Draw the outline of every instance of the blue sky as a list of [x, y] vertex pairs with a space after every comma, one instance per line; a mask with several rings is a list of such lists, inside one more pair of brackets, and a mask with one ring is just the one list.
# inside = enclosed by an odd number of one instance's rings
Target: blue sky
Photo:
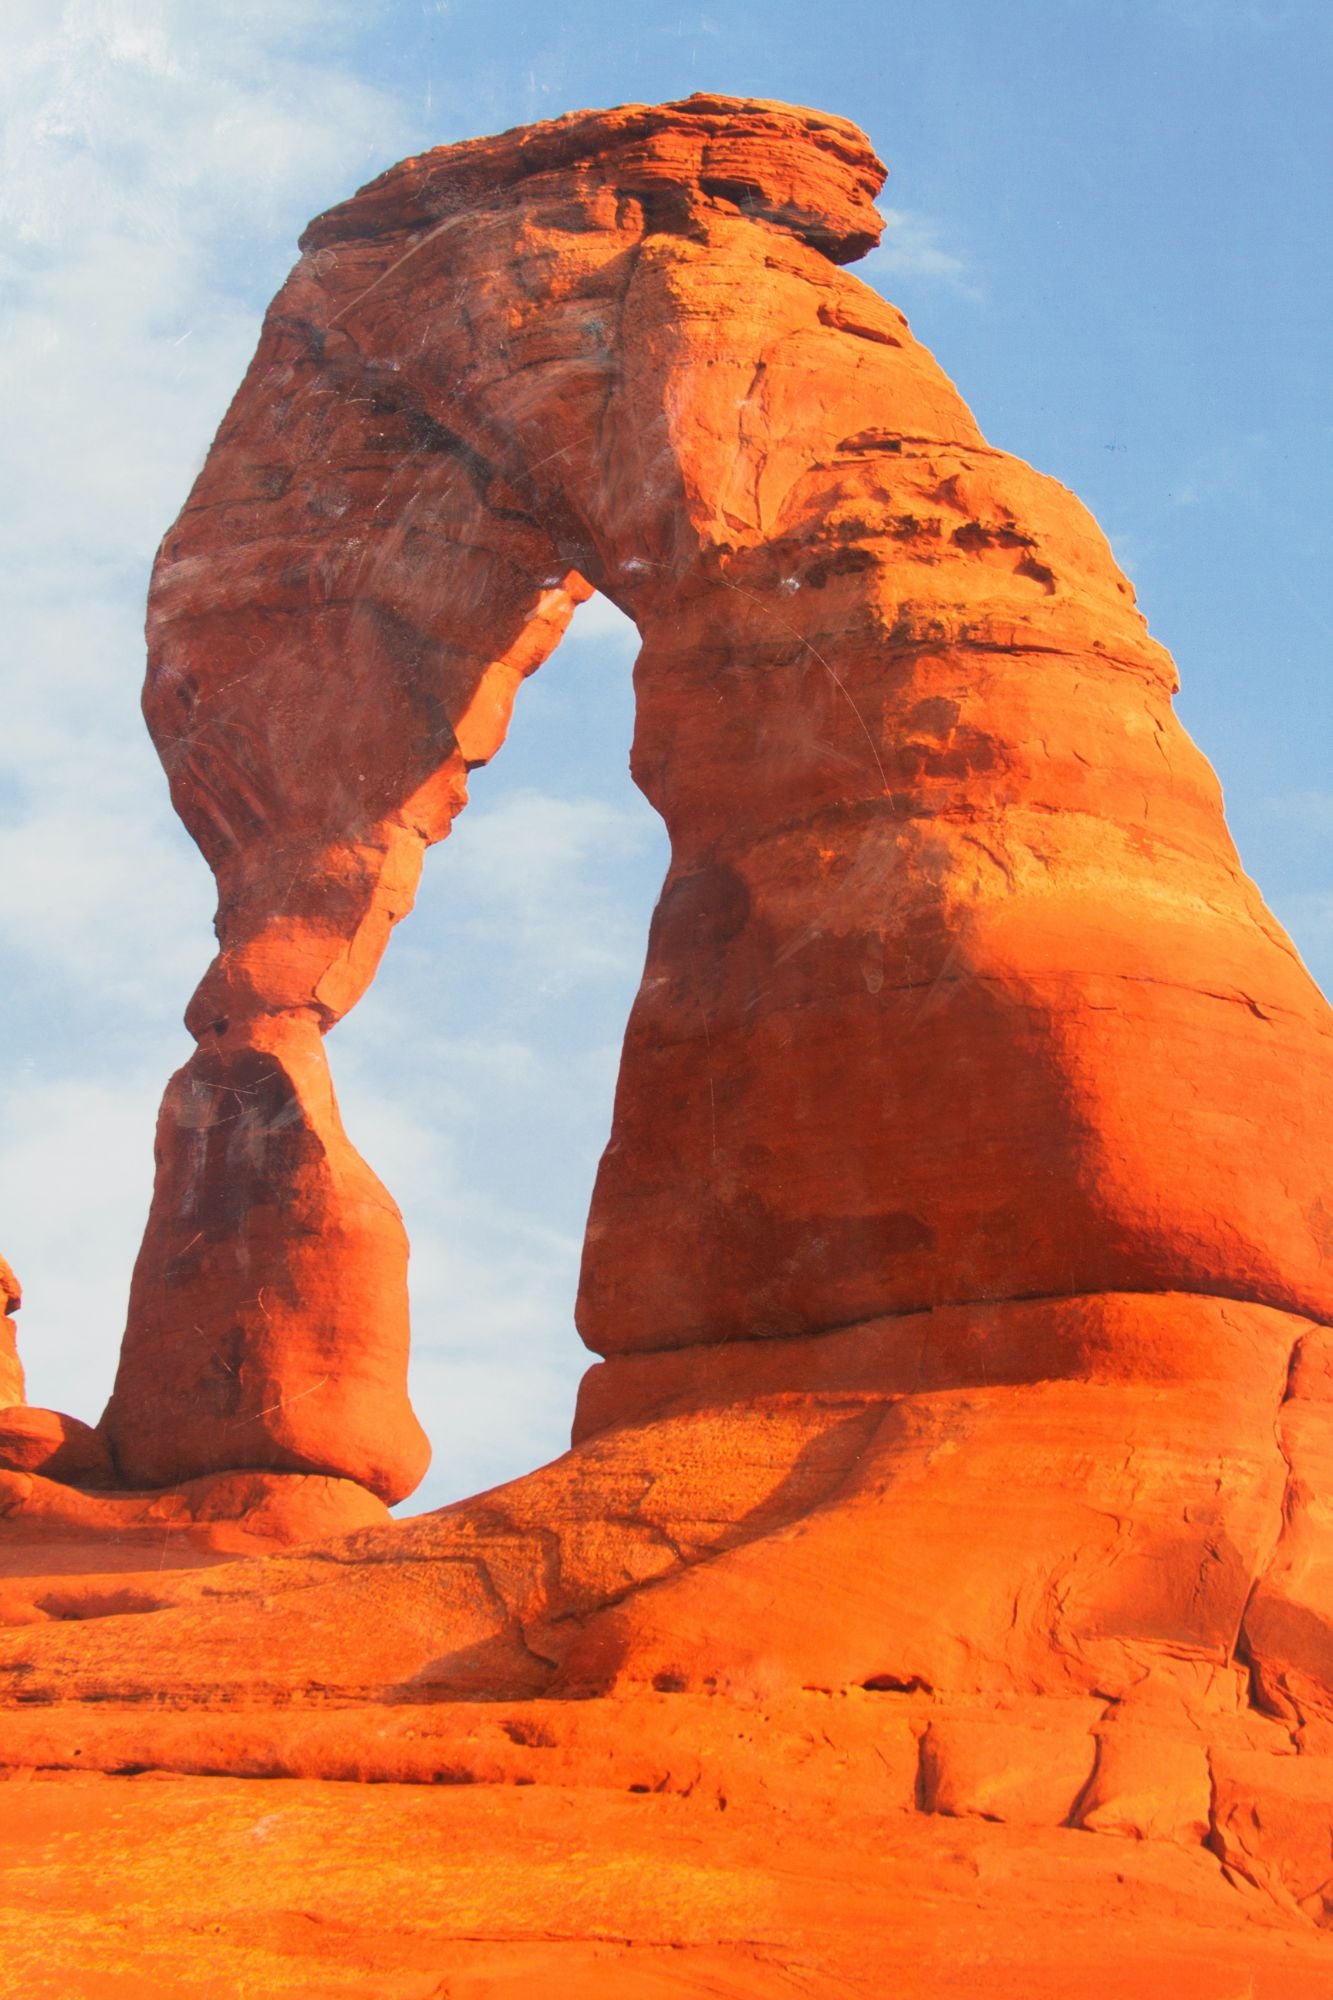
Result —
[[[11, 476], [4, 486], [0, 860], [6, 1118], [0, 1131], [0, 1245], [26, 1284], [20, 1336], [32, 1397], [94, 1418], [111, 1382], [130, 1266], [147, 1206], [155, 1105], [168, 1072], [189, 1052], [179, 1013], [210, 952], [210, 881], [174, 820], [137, 712], [143, 595], [154, 545], [183, 500], [307, 219], [407, 152], [574, 108], [716, 90], [810, 103], [857, 119], [890, 164], [887, 240], [861, 272], [896, 300], [960, 386], [990, 438], [1071, 485], [1100, 518], [1183, 676], [1182, 717], [1220, 771], [1241, 853], [1327, 990], [1333, 989], [1333, 601], [1333, 398], [1330, 393], [1333, 10], [1317, 0], [900, 0], [692, 7], [486, 0], [7, 0], [0, 24], [0, 127], [7, 215], [0, 255], [0, 391]], [[597, 602], [523, 697], [513, 737], [442, 849], [374, 991], [329, 1043], [349, 1131], [401, 1201], [414, 1242], [415, 1394], [438, 1456], [419, 1506], [477, 1489], [560, 1450], [584, 1357], [570, 1318], [582, 1223], [665, 844], [628, 781], [630, 628]]]

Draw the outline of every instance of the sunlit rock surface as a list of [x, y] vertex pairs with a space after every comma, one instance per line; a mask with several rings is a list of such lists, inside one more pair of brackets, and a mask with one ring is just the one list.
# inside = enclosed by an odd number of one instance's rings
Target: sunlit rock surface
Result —
[[[1171, 713], [1174, 676], [1091, 518], [1063, 488], [986, 445], [957, 393], [894, 310], [842, 268], [876, 240], [880, 167], [859, 131], [815, 112], [708, 97], [576, 117], [410, 159], [316, 222], [154, 576], [146, 711], [179, 811], [217, 874], [219, 951], [188, 1012], [199, 1050], [166, 1091], [156, 1182], [113, 1399], [96, 1432], [37, 1411], [0, 1416], [4, 1767], [32, 1774], [52, 1862], [31, 1968], [106, 1877], [149, 1915], [119, 1962], [126, 1980], [188, 1981], [200, 1961], [176, 1936], [207, 1933], [223, 1991], [549, 1993], [936, 1994], [983, 1971], [994, 1994], [1333, 1994], [1324, 1923], [1333, 1899], [1332, 1017], [1234, 855], [1214, 777]], [[397, 1525], [384, 1512], [420, 1479], [427, 1448], [406, 1399], [406, 1245], [395, 1205], [342, 1133], [320, 1039], [362, 993], [476, 767], [499, 750], [515, 695], [593, 588], [639, 624], [634, 772], [673, 843], [588, 1226], [578, 1324], [593, 1351], [568, 1456], [480, 1498]], [[64, 1992], [106, 1991], [81, 1944], [63, 1948]], [[169, 1841], [216, 1864], [153, 1869]], [[176, 1773], [173, 1787], [127, 1786], [125, 1771]], [[85, 1858], [58, 1858], [76, 1820]]]
[[7, 1405], [18, 1405], [24, 1402], [25, 1378], [18, 1354], [15, 1322], [11, 1316], [20, 1306], [22, 1294], [19, 1282], [10, 1266], [0, 1257], [0, 1409]]

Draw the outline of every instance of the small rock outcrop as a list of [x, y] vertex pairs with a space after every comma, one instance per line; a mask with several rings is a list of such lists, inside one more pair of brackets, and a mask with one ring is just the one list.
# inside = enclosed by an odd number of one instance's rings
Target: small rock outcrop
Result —
[[15, 1323], [11, 1315], [20, 1308], [22, 1297], [21, 1286], [11, 1267], [0, 1257], [0, 1411], [6, 1406], [23, 1404], [25, 1397], [25, 1379], [18, 1353]]

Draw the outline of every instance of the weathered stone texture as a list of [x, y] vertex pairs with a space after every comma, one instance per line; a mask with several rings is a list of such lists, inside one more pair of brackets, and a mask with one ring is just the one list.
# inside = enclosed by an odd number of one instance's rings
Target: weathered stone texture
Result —
[[1009, 1298], [1177, 1290], [1329, 1315], [1329, 1012], [1235, 860], [1213, 776], [1170, 712], [1174, 675], [1093, 521], [1057, 483], [985, 445], [961, 399], [894, 309], [835, 263], [875, 240], [878, 163], [852, 127], [783, 108], [696, 98], [683, 107], [593, 115], [408, 161], [313, 225], [193, 495], [163, 546], [154, 581], [147, 713], [180, 810], [218, 873], [220, 951], [189, 1011], [201, 1050], [167, 1093], [158, 1186], [107, 1431], [126, 1477], [153, 1484], [237, 1463], [346, 1475], [393, 1499], [419, 1477], [425, 1450], [404, 1399], [405, 1246], [395, 1208], [341, 1133], [317, 1038], [361, 993], [414, 890], [423, 845], [446, 834], [472, 767], [499, 747], [513, 696], [591, 585], [609, 593], [640, 625], [634, 772], [673, 840], [589, 1225], [578, 1323], [603, 1355], [818, 1332], [882, 1314]]
[[[11, 1535], [125, 1543], [118, 1561], [12, 1584], [0, 1687], [28, 1706], [16, 1765], [554, 1785], [775, 1798], [807, 1829], [874, 1779], [900, 1845], [923, 1820], [998, 1821], [1039, 1853], [1123, 1887], [1131, 1841], [1228, 1936], [1227, 1976], [1270, 1977], [1264, 1926], [1279, 1926], [1302, 1992], [1324, 1992], [1306, 1929], [1333, 1908], [1329, 1797], [1309, 1771], [1333, 1751], [1332, 1016], [1234, 855], [1215, 778], [1171, 712], [1175, 678], [1091, 517], [1061, 486], [993, 448], [897, 311], [840, 267], [875, 241], [881, 168], [854, 127], [790, 107], [704, 98], [577, 117], [409, 160], [315, 223], [153, 580], [146, 713], [180, 812], [217, 874], [219, 951], [188, 1011], [199, 1048], [166, 1092], [156, 1188], [103, 1440], [120, 1491], [87, 1493], [88, 1437], [27, 1415], [0, 1436]], [[421, 1476], [427, 1448], [406, 1400], [406, 1245], [395, 1205], [342, 1133], [320, 1038], [358, 998], [516, 698], [592, 588], [639, 625], [634, 774], [672, 836], [587, 1234], [577, 1322], [593, 1351], [569, 1455], [507, 1487], [405, 1525], [382, 1516]], [[158, 1524], [190, 1558], [358, 1527], [339, 1545], [182, 1578], [129, 1553]], [[1079, 1992], [1055, 1896], [1018, 1954], [1015, 1993]], [[1155, 1949], [1114, 1942], [1108, 1991], [1159, 1993], [1170, 1923], [1144, 1889]], [[911, 1956], [839, 1966], [837, 1991], [900, 1990]], [[802, 1747], [763, 1780], [732, 1736], [758, 1728]], [[752, 1912], [732, 1992], [777, 1991]], [[1171, 1961], [1220, 1991], [1198, 1936]], [[847, 1902], [819, 1935], [869, 1935]]]

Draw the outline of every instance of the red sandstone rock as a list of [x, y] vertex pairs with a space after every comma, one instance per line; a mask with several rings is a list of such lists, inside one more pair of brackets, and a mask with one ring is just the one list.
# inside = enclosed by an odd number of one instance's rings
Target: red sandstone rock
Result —
[[422, 1476], [430, 1451], [406, 1404], [406, 1241], [395, 1205], [342, 1133], [313, 1016], [296, 1010], [250, 1019], [237, 1043], [210, 1041], [172, 1081], [158, 1122], [158, 1170], [153, 1212], [131, 1289], [130, 1314], [115, 1391], [102, 1426], [128, 1484], [159, 1487], [239, 1466], [352, 1480], [387, 1501], [402, 1497]]
[[405, 1248], [395, 1210], [339, 1130], [317, 1038], [358, 996], [413, 892], [423, 844], [446, 833], [471, 767], [497, 749], [516, 686], [555, 643], [574, 599], [595, 583], [641, 626], [634, 770], [673, 840], [589, 1227], [578, 1322], [603, 1354], [808, 1333], [958, 1301], [1169, 1290], [1236, 1297], [1316, 1317], [1329, 1311], [1329, 1012], [1235, 861], [1213, 777], [1170, 713], [1173, 673], [1087, 513], [1057, 484], [985, 446], [959, 397], [892, 308], [831, 262], [873, 241], [878, 163], [853, 129], [778, 108], [696, 98], [683, 108], [603, 114], [407, 162], [316, 224], [155, 575], [147, 711], [179, 808], [219, 875], [221, 952], [190, 1008], [201, 1046], [163, 1106], [157, 1191], [106, 1432], [127, 1477], [156, 1484], [236, 1463], [335, 1473], [396, 1498], [420, 1475], [424, 1451], [403, 1399]]
[[20, 1473], [34, 1473], [75, 1486], [102, 1487], [119, 1483], [102, 1434], [79, 1420], [53, 1411], [24, 1404], [0, 1409], [0, 1467]]
[[[821, 1826], [852, 1769], [861, 1834], [872, 1770], [900, 1853], [929, 1825], [1002, 1821], [1010, 1855], [1054, 1854], [1110, 1892], [1142, 1847], [1173, 1884], [1196, 1883], [1232, 1973], [1322, 1991], [1306, 1927], [1327, 1920], [1330, 1793], [1309, 1767], [1333, 1753], [1333, 1437], [1331, 1016], [1231, 849], [1213, 776], [1170, 712], [1174, 676], [1092, 521], [1064, 489], [985, 445], [955, 391], [894, 311], [837, 266], [873, 241], [879, 168], [861, 134], [815, 114], [707, 98], [575, 118], [408, 161], [315, 224], [154, 578], [147, 713], [180, 810], [219, 878], [219, 953], [189, 1009], [200, 1049], [167, 1090], [156, 1187], [105, 1437], [123, 1481], [160, 1491], [95, 1497], [14, 1471], [0, 1541], [13, 1563], [0, 1695], [26, 1709], [13, 1766], [574, 1786], [577, 1825], [602, 1825], [599, 1784], [719, 1799], [772, 1785], [763, 1810]], [[319, 1039], [366, 987], [420, 869], [503, 736], [512, 700], [591, 586], [633, 614], [643, 635], [633, 770], [673, 837], [588, 1232], [578, 1322], [594, 1350], [569, 1455], [522, 1480], [413, 1523], [367, 1525], [340, 1543], [143, 1583], [145, 1534], [298, 1536], [303, 1491], [370, 1509], [411, 1489], [424, 1453], [405, 1395], [405, 1246], [395, 1208], [341, 1132]], [[1111, 1956], [1116, 1993], [1217, 1991], [1216, 1962], [1168, 1953], [1160, 1908], [1153, 1948]], [[902, 1960], [819, 1959], [832, 1991], [909, 1991]], [[1065, 1937], [1043, 1971], [1030, 1941], [1013, 1992], [1076, 1991]], [[130, 1537], [119, 1580], [92, 1581], [64, 1549]], [[880, 1884], [853, 1910], [834, 1897], [821, 1935], [868, 1935]], [[807, 1743], [760, 1777], [736, 1729]], [[761, 1925], [750, 1904], [734, 1924], [752, 1991]], [[1291, 1951], [1273, 1971], [1250, 1911]], [[683, 1819], [653, 1851], [679, 1858]]]
[[[1124, 1296], [942, 1311], [809, 1341], [714, 1350], [717, 1364], [691, 1384], [674, 1354], [658, 1357], [677, 1377], [655, 1384], [638, 1420], [595, 1431], [555, 1465], [433, 1516], [362, 1530], [333, 1562], [316, 1556], [239, 1569], [222, 1593], [215, 1572], [202, 1595], [177, 1580], [142, 1635], [109, 1622], [0, 1644], [0, 1687], [52, 1699], [77, 1684], [122, 1701], [280, 1702], [289, 1686], [317, 1686], [343, 1699], [626, 1694], [658, 1685], [749, 1700], [810, 1686], [931, 1690], [941, 1703], [1023, 1695], [1140, 1703], [1149, 1684], [1213, 1716], [1244, 1701], [1252, 1670], [1237, 1645], [1254, 1580], [1266, 1571], [1281, 1527], [1286, 1468], [1272, 1438], [1295, 1324], [1273, 1309], [1191, 1298]], [[1304, 1709], [1333, 1715], [1333, 1701], [1309, 1674]], [[171, 1495], [160, 1496], [157, 1519], [174, 1519]]]
[[143, 1532], [155, 1538], [154, 1546], [253, 1554], [288, 1545], [309, 1543], [387, 1521], [387, 1509], [357, 1483], [319, 1476], [242, 1472], [211, 1474], [160, 1491], [105, 1491], [105, 1479], [84, 1473], [78, 1486], [68, 1483], [63, 1473], [0, 1469], [0, 1524], [12, 1523], [12, 1546], [24, 1551], [32, 1542], [133, 1543]]
[[[804, 1715], [736, 1717], [735, 1737], [779, 1744], [777, 1798], [726, 1790], [739, 1759], [711, 1746], [702, 1784], [658, 1791], [664, 1771], [698, 1769], [696, 1714], [665, 1748], [591, 1782], [588, 1754], [574, 1784], [538, 1778], [552, 1752], [508, 1749], [529, 1785], [458, 1781], [464, 1765], [446, 1749], [430, 1784], [42, 1774], [8, 1789], [22, 1807], [0, 1837], [0, 1975], [23, 2000], [100, 2000], [149, 1992], [168, 2000], [250, 1993], [268, 2000], [412, 2000], [443, 1991], [452, 2000], [784, 2000], [945, 2000], [972, 1989], [998, 2000], [1331, 2000], [1328, 1937], [1237, 1877], [1232, 1887], [1208, 1851], [906, 1812], [871, 1740], [858, 1743], [829, 1704], [810, 1697]], [[843, 1784], [816, 1791], [810, 1767], [832, 1757], [837, 1744]], [[1293, 1888], [1312, 1871], [1291, 1869]]]
[[23, 1402], [25, 1390], [24, 1376], [17, 1352], [16, 1330], [11, 1315], [21, 1304], [21, 1287], [11, 1267], [0, 1257], [0, 1407], [7, 1403], [17, 1404]]

